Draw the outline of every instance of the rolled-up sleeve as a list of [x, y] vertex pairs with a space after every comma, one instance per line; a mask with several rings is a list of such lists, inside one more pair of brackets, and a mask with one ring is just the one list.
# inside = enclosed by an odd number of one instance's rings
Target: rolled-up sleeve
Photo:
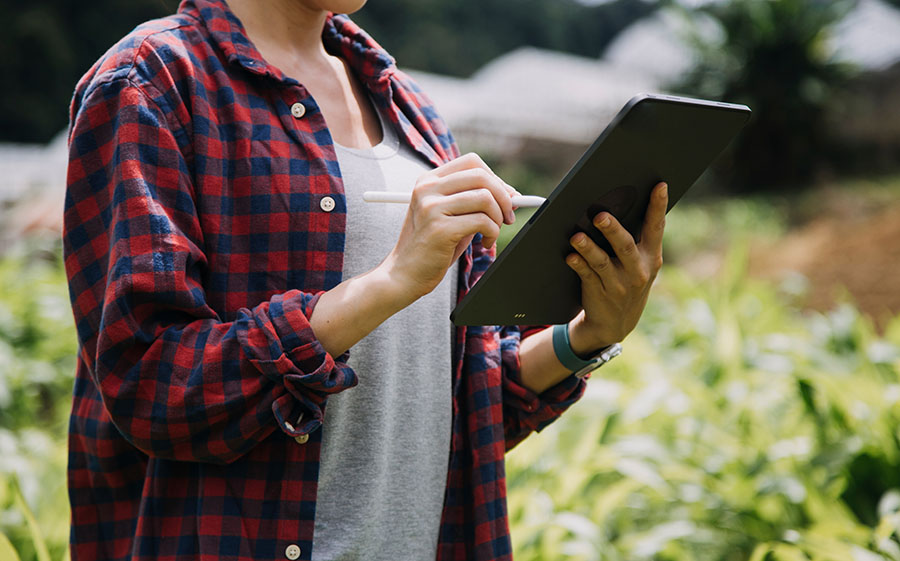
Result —
[[515, 327], [507, 327], [500, 330], [501, 357], [503, 368], [503, 395], [504, 431], [507, 450], [511, 449], [533, 431], [540, 431], [554, 421], [583, 395], [585, 388], [585, 380], [570, 376], [539, 394], [532, 391], [522, 384], [520, 376], [519, 348], [523, 333], [527, 336], [532, 334], [534, 330]]
[[114, 424], [127, 440], [148, 455], [180, 460], [223, 463], [232, 462], [279, 428], [294, 437], [320, 425], [325, 397], [357, 384], [356, 374], [346, 365], [346, 356], [332, 357], [322, 348], [308, 322], [320, 294], [293, 290], [274, 296], [251, 309], [241, 309], [225, 322], [208, 304], [204, 284], [206, 258], [189, 166], [178, 137], [184, 134], [170, 112], [161, 110], [155, 97], [123, 77], [95, 85], [73, 109], [64, 230], [64, 253], [80, 347], [79, 360], [84, 362]]

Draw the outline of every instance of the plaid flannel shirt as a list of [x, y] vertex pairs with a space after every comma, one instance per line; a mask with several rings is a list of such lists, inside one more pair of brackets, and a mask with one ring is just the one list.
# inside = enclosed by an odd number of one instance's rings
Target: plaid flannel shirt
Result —
[[[263, 60], [222, 0], [185, 0], [175, 15], [139, 26], [103, 56], [79, 82], [71, 105], [70, 152], [64, 222], [64, 254], [80, 348], [70, 425], [68, 482], [72, 512], [71, 549], [73, 560], [310, 559], [312, 545], [323, 414], [328, 395], [353, 387], [357, 380], [345, 358], [327, 355], [308, 324], [320, 294], [341, 282], [346, 206], [332, 139], [316, 103], [303, 86]], [[510, 560], [503, 453], [534, 430], [540, 430], [582, 395], [583, 382], [570, 378], [538, 396], [518, 383], [518, 340], [529, 331], [517, 328], [457, 328], [453, 353], [453, 431], [438, 551], [440, 560]], [[344, 16], [330, 15], [322, 35], [328, 51], [344, 58], [404, 140], [435, 167], [456, 157], [458, 148], [429, 100], [372, 39]], [[460, 299], [494, 258], [476, 240], [459, 262]]]

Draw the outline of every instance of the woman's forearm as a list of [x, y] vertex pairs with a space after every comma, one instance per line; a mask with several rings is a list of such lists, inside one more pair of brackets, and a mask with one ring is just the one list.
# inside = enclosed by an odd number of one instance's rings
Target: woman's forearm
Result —
[[528, 389], [538, 394], [553, 386], [572, 374], [557, 358], [553, 348], [552, 339], [552, 328], [547, 328], [523, 340], [520, 347], [520, 382]]
[[413, 303], [417, 297], [408, 291], [404, 291], [384, 267], [379, 266], [369, 272], [347, 280], [322, 295], [317, 303], [309, 320], [314, 333], [327, 352], [334, 357], [341, 355], [395, 313]]

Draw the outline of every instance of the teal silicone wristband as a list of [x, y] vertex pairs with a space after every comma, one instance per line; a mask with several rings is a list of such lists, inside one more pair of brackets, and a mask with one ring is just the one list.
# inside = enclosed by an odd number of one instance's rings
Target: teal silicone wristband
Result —
[[567, 324], [560, 324], [553, 327], [552, 339], [554, 351], [559, 361], [568, 369], [572, 371], [579, 371], [589, 365], [593, 364], [596, 360], [585, 360], [577, 356], [572, 349], [570, 344]]

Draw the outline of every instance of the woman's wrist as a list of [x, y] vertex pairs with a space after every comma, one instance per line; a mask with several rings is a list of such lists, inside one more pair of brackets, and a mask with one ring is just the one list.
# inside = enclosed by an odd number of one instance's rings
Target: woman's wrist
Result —
[[585, 315], [583, 311], [568, 323], [568, 333], [570, 346], [573, 352], [579, 357], [585, 359], [594, 355], [599, 351], [619, 341], [608, 341], [598, 338], [597, 333], [599, 330], [587, 324], [585, 320]]
[[309, 320], [316, 335], [326, 350], [333, 356], [338, 356], [350, 348], [394, 314], [408, 306], [416, 299], [403, 289], [403, 286], [392, 279], [388, 268], [379, 266], [364, 274], [347, 280], [323, 294], [320, 298]]
[[423, 270], [421, 261], [414, 258], [402, 257], [398, 254], [399, 248], [395, 248], [377, 267], [378, 271], [382, 278], [386, 279], [389, 288], [397, 299], [403, 302], [405, 307], [433, 291], [447, 273], [452, 262], [445, 267], [433, 266]]
[[395, 269], [391, 267], [389, 261], [385, 260], [375, 268], [362, 276], [365, 280], [367, 294], [371, 294], [379, 300], [385, 307], [390, 309], [390, 315], [406, 308], [421, 297], [403, 278]]

